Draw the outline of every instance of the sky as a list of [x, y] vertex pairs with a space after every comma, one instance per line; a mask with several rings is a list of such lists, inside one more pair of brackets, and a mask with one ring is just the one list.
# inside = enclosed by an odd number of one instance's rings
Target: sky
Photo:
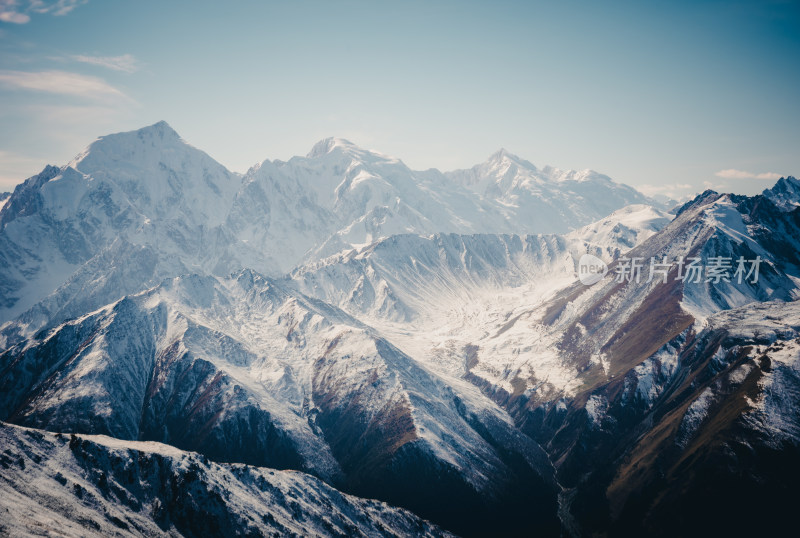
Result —
[[183, 138], [234, 171], [244, 172], [257, 162], [306, 154], [316, 141], [333, 135], [402, 159], [410, 168], [449, 170], [474, 166], [502, 147], [540, 166], [596, 170], [651, 195], [684, 196], [707, 188], [752, 195], [772, 185], [779, 176], [800, 175], [800, 4], [796, 1], [509, 1], [372, 1], [0, 0], [0, 191], [10, 189], [48, 164], [64, 165], [99, 136], [167, 121]]

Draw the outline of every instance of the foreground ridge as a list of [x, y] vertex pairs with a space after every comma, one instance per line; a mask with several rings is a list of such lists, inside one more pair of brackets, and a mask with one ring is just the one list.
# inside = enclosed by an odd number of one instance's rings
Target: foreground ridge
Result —
[[47, 533], [71, 536], [145, 535], [228, 536], [233, 534], [343, 536], [452, 536], [446, 532], [406, 511], [378, 502], [344, 495], [317, 479], [302, 473], [211, 462], [206, 457], [157, 443], [122, 441], [103, 436], [61, 435], [0, 423], [0, 442], [5, 449], [0, 456], [0, 509], [5, 514], [0, 520], [0, 533], [18, 536]]

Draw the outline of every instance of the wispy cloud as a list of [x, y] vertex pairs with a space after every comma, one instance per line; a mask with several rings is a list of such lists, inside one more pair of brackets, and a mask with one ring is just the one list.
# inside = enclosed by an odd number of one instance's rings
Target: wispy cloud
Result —
[[95, 99], [121, 98], [131, 100], [124, 93], [110, 85], [100, 78], [82, 75], [75, 73], [54, 70], [50, 71], [32, 72], [8, 70], [0, 70], [0, 84], [6, 88], [28, 90]]
[[33, 0], [28, 0], [31, 11], [38, 13], [45, 13], [60, 16], [66, 15], [77, 7], [88, 2], [88, 0]]
[[30, 16], [21, 12], [16, 0], [0, 0], [0, 21], [9, 23], [24, 24], [30, 21]]
[[127, 54], [119, 56], [100, 56], [78, 55], [73, 55], [69, 57], [72, 60], [93, 65], [99, 66], [121, 72], [132, 73], [138, 70], [140, 65], [137, 59], [133, 55]]
[[88, 2], [87, 0], [0, 0], [0, 21], [9, 23], [22, 24], [30, 22], [31, 18], [30, 13], [41, 14], [50, 14], [56, 16], [62, 16], [68, 14], [77, 7]]
[[747, 179], [770, 180], [778, 180], [782, 175], [773, 172], [755, 173], [734, 169], [724, 169], [726, 170], [721, 170], [715, 173], [716, 176], [727, 179]]

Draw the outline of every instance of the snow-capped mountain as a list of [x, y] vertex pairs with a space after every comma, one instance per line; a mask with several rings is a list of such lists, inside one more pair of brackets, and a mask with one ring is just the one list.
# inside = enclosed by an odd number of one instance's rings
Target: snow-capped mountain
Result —
[[771, 189], [764, 189], [763, 196], [769, 199], [777, 206], [786, 210], [792, 210], [800, 205], [800, 181], [791, 176], [780, 179]]
[[[460, 379], [464, 368], [445, 368], [424, 356], [414, 359], [381, 336], [383, 330], [404, 345], [408, 343], [372, 317], [366, 317], [379, 331], [330, 304], [304, 295], [299, 277], [308, 267], [290, 279], [270, 280], [248, 270], [228, 279], [195, 276], [171, 279], [147, 292], [129, 297], [12, 347], [2, 355], [3, 419], [48, 430], [111, 435], [120, 439], [155, 440], [202, 453], [211, 459], [304, 470], [352, 492], [393, 502], [463, 533], [535, 526], [548, 533], [556, 530], [556, 487], [547, 455], [514, 427], [510, 417], [475, 387]], [[415, 289], [417, 306], [427, 298], [440, 307], [507, 287], [515, 288], [563, 265], [561, 278], [573, 279], [577, 257], [588, 250], [602, 256], [628, 248], [632, 238], [644, 238], [670, 220], [661, 212], [634, 206], [570, 236], [398, 236], [366, 248], [359, 255], [376, 265], [419, 270], [417, 259], [432, 263], [423, 277], [394, 283], [404, 298], [423, 279], [438, 275], [437, 285]], [[444, 295], [470, 279], [473, 285], [462, 297]], [[429, 308], [414, 311], [420, 322], [436, 313]], [[372, 314], [343, 301], [356, 315]], [[532, 508], [521, 505], [536, 506], [536, 524], [528, 522]], [[412, 252], [412, 261], [400, 259]]]
[[502, 207], [511, 208], [516, 225], [514, 231], [518, 233], [564, 233], [599, 219], [622, 207], [634, 204], [657, 204], [631, 187], [614, 183], [610, 178], [591, 170], [563, 170], [547, 166], [541, 169], [529, 162], [501, 149], [484, 162], [470, 169], [448, 172], [446, 176]]
[[202, 152], [187, 145], [165, 122], [138, 131], [102, 137], [62, 169], [51, 167], [17, 187], [0, 214], [0, 288], [2, 292], [2, 319], [7, 320], [24, 313], [34, 330], [49, 322], [79, 315], [128, 293], [154, 285], [166, 276], [196, 272], [207, 272], [219, 265], [228, 266], [225, 247], [230, 241], [222, 227], [241, 180]]
[[[373, 151], [363, 150], [345, 139], [330, 138], [317, 143], [305, 158], [296, 156], [287, 162], [265, 161], [248, 172], [245, 178], [244, 208], [235, 208], [233, 219], [249, 241], [270, 241], [263, 235], [270, 226], [280, 226], [287, 245], [280, 245], [288, 258], [281, 268], [288, 271], [300, 259], [311, 261], [396, 234], [465, 233], [548, 233], [574, 230], [632, 203], [654, 203], [635, 190], [594, 172], [556, 171], [547, 167], [545, 175], [528, 163], [503, 151], [503, 158], [525, 163], [527, 174], [537, 173], [535, 185], [527, 175], [505, 186], [502, 195], [476, 190], [471, 182], [462, 178], [462, 172], [442, 173], [434, 169], [422, 172], [410, 170], [402, 161]], [[472, 170], [481, 170], [481, 180], [504, 184], [508, 171], [493, 158]], [[301, 230], [301, 237], [295, 238], [294, 230]], [[599, 208], [595, 202], [598, 198], [603, 200]], [[544, 199], [550, 200], [546, 209]]]
[[[0, 416], [0, 483], [2, 532], [32, 534], [38, 524], [70, 534], [199, 534], [198, 523], [220, 534], [435, 535], [450, 531], [465, 535], [689, 535], [778, 531], [790, 515], [800, 453], [800, 184], [790, 176], [755, 198], [706, 192], [668, 214], [635, 191], [596, 173], [540, 168], [503, 150], [468, 171], [412, 171], [402, 161], [335, 138], [319, 141], [305, 157], [259, 163], [243, 175], [234, 174], [186, 143], [163, 122], [138, 131], [102, 137], [64, 168], [49, 167], [19, 186], [0, 208]], [[742, 522], [720, 515], [730, 510], [771, 514]]]
[[276, 236], [281, 238], [280, 250], [286, 257], [280, 261], [280, 269], [285, 272], [305, 257], [332, 254], [352, 245], [361, 245], [396, 233], [426, 233], [452, 231], [474, 232], [483, 230], [506, 231], [509, 226], [502, 214], [467, 191], [452, 184], [436, 171], [414, 172], [397, 159], [359, 148], [346, 140], [331, 138], [317, 143], [306, 157], [294, 157], [287, 162], [265, 161], [252, 168], [245, 176], [243, 191], [232, 211], [231, 222], [238, 236], [247, 242], [269, 247]]
[[0, 211], [0, 322], [22, 315], [28, 325], [24, 336], [158, 283], [164, 278], [190, 273], [224, 276], [247, 267], [268, 275], [280, 275], [304, 260], [313, 260], [399, 233], [534, 233], [575, 229], [627, 204], [646, 200], [633, 190], [594, 173], [563, 173], [548, 184], [548, 196], [562, 190], [562, 202], [575, 194], [573, 183], [580, 183], [583, 195], [599, 195], [611, 211], [596, 210], [596, 198], [575, 199], [561, 216], [530, 220], [530, 215], [541, 214], [540, 198], [486, 198], [435, 170], [414, 172], [397, 159], [362, 149], [342, 139], [325, 139], [314, 146], [307, 157], [295, 157], [287, 162], [263, 161], [242, 177], [232, 173], [200, 151], [187, 144], [164, 121], [141, 130], [102, 137], [63, 168], [49, 167], [17, 188]]

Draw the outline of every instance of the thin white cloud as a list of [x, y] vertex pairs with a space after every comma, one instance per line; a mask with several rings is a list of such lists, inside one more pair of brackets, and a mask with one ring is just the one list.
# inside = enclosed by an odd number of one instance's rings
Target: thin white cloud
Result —
[[94, 99], [120, 98], [130, 100], [125, 94], [99, 78], [69, 72], [53, 70], [51, 71], [31, 72], [8, 70], [0, 70], [0, 85], [12, 89], [29, 90]]
[[30, 16], [20, 13], [12, 11], [4, 11], [0, 13], [0, 21], [9, 23], [20, 24], [24, 24], [30, 21]]
[[770, 180], [775, 180], [780, 179], [781, 175], [773, 172], [757, 173], [734, 169], [724, 169], [726, 170], [721, 170], [715, 173], [716, 176], [727, 179], [747, 179]]
[[30, 13], [43, 14], [48, 14], [56, 16], [63, 16], [69, 13], [77, 7], [88, 2], [87, 0], [0, 0], [0, 21], [9, 23], [20, 24], [25, 24], [31, 21]]
[[0, 0], [0, 21], [9, 23], [20, 24], [24, 24], [30, 21], [30, 16], [21, 12], [19, 8], [16, 0]]
[[127, 54], [119, 56], [104, 56], [74, 55], [68, 57], [75, 61], [103, 67], [114, 70], [129, 73], [133, 73], [139, 69], [139, 62], [133, 55]]
[[54, 1], [50, 0], [28, 0], [29, 9], [35, 13], [50, 14], [57, 16], [63, 16], [75, 9], [75, 8], [88, 2], [88, 0], [58, 0]]

